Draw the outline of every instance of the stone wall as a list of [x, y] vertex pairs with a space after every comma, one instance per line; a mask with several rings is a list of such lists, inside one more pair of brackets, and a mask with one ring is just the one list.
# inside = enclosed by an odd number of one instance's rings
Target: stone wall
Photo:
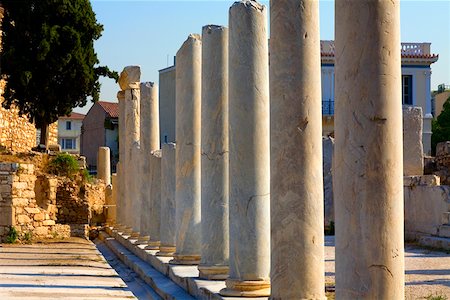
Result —
[[93, 184], [75, 181], [43, 173], [35, 168], [34, 164], [7, 162], [9, 163], [0, 163], [0, 240], [4, 241], [12, 226], [16, 229], [20, 238], [26, 234], [31, 235], [33, 239], [70, 237], [71, 236], [87, 237], [89, 233], [89, 223], [105, 223], [105, 218], [103, 212], [103, 206], [105, 202], [105, 186], [102, 182]]

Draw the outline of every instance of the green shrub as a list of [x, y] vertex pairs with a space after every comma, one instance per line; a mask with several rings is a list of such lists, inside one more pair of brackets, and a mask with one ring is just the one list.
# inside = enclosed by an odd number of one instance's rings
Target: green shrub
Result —
[[427, 300], [448, 300], [447, 296], [443, 295], [439, 295], [436, 293], [435, 295], [431, 294], [424, 298]]
[[29, 231], [24, 234], [22, 239], [23, 241], [24, 242], [28, 244], [31, 244], [32, 242], [32, 233], [33, 232]]
[[92, 183], [94, 180], [94, 176], [90, 175], [88, 170], [87, 169], [83, 169], [81, 173], [83, 181], [85, 182]]
[[49, 173], [51, 173], [60, 176], [65, 176], [71, 178], [76, 174], [79, 172], [79, 165], [76, 159], [71, 155], [67, 153], [58, 153], [57, 156], [52, 159], [49, 163]]
[[10, 225], [8, 234], [6, 238], [6, 243], [12, 244], [17, 242], [18, 237], [18, 233], [15, 227]]

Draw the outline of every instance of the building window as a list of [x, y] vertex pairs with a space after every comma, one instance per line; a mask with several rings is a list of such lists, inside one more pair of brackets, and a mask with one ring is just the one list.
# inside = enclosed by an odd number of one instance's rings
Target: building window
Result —
[[405, 105], [413, 105], [412, 92], [412, 75], [403, 75], [402, 78], [402, 104]]
[[61, 148], [67, 150], [76, 149], [76, 140], [71, 138], [62, 138], [61, 141]]
[[66, 130], [71, 130], [71, 126], [72, 122], [70, 121], [66, 121]]

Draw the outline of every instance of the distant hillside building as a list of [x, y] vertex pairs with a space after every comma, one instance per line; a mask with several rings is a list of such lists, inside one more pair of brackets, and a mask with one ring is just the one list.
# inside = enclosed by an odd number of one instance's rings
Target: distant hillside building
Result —
[[61, 150], [67, 152], [74, 154], [80, 154], [81, 132], [82, 123], [85, 116], [86, 115], [82, 114], [73, 112], [68, 116], [63, 116], [58, 118], [58, 143], [61, 147]]
[[107, 102], [103, 101], [99, 101], [93, 105], [84, 118], [81, 131], [81, 155], [85, 156], [87, 164], [90, 170], [96, 170], [97, 166], [97, 153], [99, 147], [105, 146], [110, 148], [112, 171], [115, 171], [116, 164], [119, 160], [118, 143], [118, 124], [119, 110], [118, 103]]

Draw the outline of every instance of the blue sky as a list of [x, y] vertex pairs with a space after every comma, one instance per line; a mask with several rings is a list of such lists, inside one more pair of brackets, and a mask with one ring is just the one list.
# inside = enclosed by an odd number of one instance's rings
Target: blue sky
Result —
[[[158, 82], [158, 70], [173, 64], [173, 57], [189, 33], [201, 33], [202, 26], [207, 24], [228, 25], [228, 9], [234, 1], [213, 0], [205, 1], [158, 1], [92, 0], [93, 9], [96, 14], [98, 22], [104, 25], [104, 31], [102, 37], [94, 43], [101, 65], [106, 65], [119, 72], [127, 65], [140, 65], [142, 74], [141, 80]], [[450, 0], [432, 1], [423, 1], [401, 0], [401, 38], [403, 42], [432, 42], [431, 48], [433, 53], [439, 54], [439, 61], [432, 65], [432, 89], [436, 89], [438, 84], [443, 83], [450, 84]], [[322, 40], [334, 39], [334, 0], [320, 1], [320, 23]], [[118, 86], [112, 79], [102, 79], [101, 100], [115, 102]], [[86, 113], [91, 104], [75, 111]], [[270, 1], [260, 1], [267, 6]]]

